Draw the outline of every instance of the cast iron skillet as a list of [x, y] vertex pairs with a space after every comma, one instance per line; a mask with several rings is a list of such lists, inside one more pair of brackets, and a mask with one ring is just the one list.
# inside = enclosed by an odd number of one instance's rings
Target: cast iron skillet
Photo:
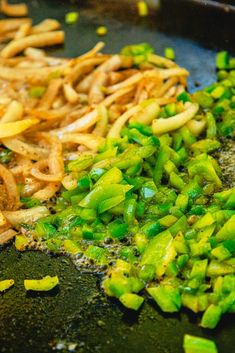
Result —
[[[212, 331], [202, 330], [198, 325], [199, 318], [185, 310], [177, 315], [164, 315], [149, 298], [138, 314], [125, 309], [114, 300], [107, 298], [100, 289], [100, 277], [94, 274], [78, 272], [68, 258], [51, 256], [37, 252], [18, 253], [11, 245], [4, 248], [0, 253], [0, 279], [14, 278], [16, 282], [14, 288], [0, 295], [0, 352], [13, 353], [47, 353], [55, 351], [61, 352], [100, 353], [182, 353], [183, 334], [187, 333], [215, 339], [218, 344], [220, 353], [235, 353], [235, 321], [232, 315], [224, 317], [216, 330]], [[169, 46], [175, 49], [178, 63], [190, 70], [189, 90], [194, 90], [195, 86], [205, 86], [215, 80], [214, 59], [216, 49], [227, 48], [234, 55], [234, 33], [232, 26], [235, 16], [232, 10], [227, 14], [222, 8], [202, 7], [199, 1], [164, 0], [161, 7], [146, 19], [140, 19], [136, 14], [135, 7], [126, 1], [79, 1], [80, 18], [77, 24], [65, 28], [67, 37], [65, 47], [52, 51], [53, 54], [75, 56], [91, 48], [98, 40], [95, 30], [98, 25], [107, 25], [109, 34], [105, 38], [107, 52], [118, 52], [123, 45], [139, 42], [149, 42], [159, 54], [163, 54], [163, 48]], [[36, 22], [46, 17], [54, 17], [63, 22], [65, 12], [77, 9], [77, 4], [71, 5], [67, 1], [61, 2], [49, 0], [29, 0], [30, 14]], [[49, 293], [27, 294], [23, 287], [23, 279], [28, 278], [39, 278], [45, 275], [58, 275], [60, 279], [60, 287]]]

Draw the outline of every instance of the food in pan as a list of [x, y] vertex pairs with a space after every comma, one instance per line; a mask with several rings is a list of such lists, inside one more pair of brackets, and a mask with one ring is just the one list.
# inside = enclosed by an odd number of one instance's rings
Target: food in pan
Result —
[[[107, 295], [118, 298], [128, 309], [139, 310], [146, 296], [150, 295], [164, 312], [177, 312], [184, 306], [197, 313], [202, 312], [201, 327], [215, 328], [223, 314], [235, 310], [235, 249], [234, 226], [235, 188], [226, 182], [220, 162], [220, 154], [229, 138], [234, 137], [235, 119], [235, 74], [232, 61], [225, 52], [217, 56], [218, 81], [202, 90], [189, 95], [186, 89], [186, 79], [189, 73], [169, 59], [156, 55], [147, 43], [124, 47], [119, 55], [101, 54], [103, 43], [99, 43], [84, 55], [74, 59], [49, 57], [43, 50], [29, 47], [57, 43], [57, 35], [63, 41], [63, 33], [53, 26], [42, 34], [45, 23], [34, 27], [28, 22], [18, 24], [5, 22], [2, 28], [10, 28], [16, 38], [0, 51], [0, 115], [0, 177], [0, 239], [1, 245], [14, 238], [17, 250], [37, 249], [70, 255], [78, 268], [102, 272], [104, 276], [102, 287]], [[186, 340], [186, 349], [190, 352], [190, 340]], [[173, 57], [174, 52], [168, 48], [167, 55]]]
[[4, 292], [5, 291], [14, 285], [14, 280], [12, 279], [8, 279], [10, 280], [4, 280], [0, 281], [0, 292]]
[[16, 4], [11, 4], [6, 0], [1, 0], [0, 7], [0, 12], [8, 16], [12, 17], [16, 17], [27, 16], [28, 12], [28, 8], [26, 4], [22, 3]]
[[185, 352], [186, 353], [216, 353], [218, 352], [217, 348], [215, 344], [212, 340], [207, 339], [189, 335], [185, 335], [184, 337], [184, 341], [183, 345]]
[[54, 277], [48, 276], [46, 276], [41, 279], [34, 280], [30, 279], [28, 279], [24, 280], [24, 285], [26, 290], [29, 291], [49, 291], [56, 287], [59, 283], [59, 280], [57, 276], [52, 276]]

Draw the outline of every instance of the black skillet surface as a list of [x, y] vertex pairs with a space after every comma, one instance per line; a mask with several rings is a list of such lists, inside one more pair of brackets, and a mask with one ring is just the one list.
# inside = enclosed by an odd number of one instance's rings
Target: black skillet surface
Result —
[[[115, 300], [107, 299], [100, 289], [100, 276], [87, 273], [80, 273], [67, 258], [50, 256], [37, 252], [18, 253], [10, 245], [0, 252], [0, 279], [13, 278], [17, 281], [13, 288], [0, 296], [0, 353], [38, 353], [61, 352], [94, 353], [182, 353], [183, 334], [187, 333], [215, 339], [218, 345], [220, 353], [235, 353], [235, 323], [233, 315], [224, 317], [216, 330], [212, 332], [199, 328], [197, 316], [185, 311], [175, 315], [164, 315], [151, 300], [147, 300], [140, 312], [136, 313], [123, 308]], [[79, 1], [80, 17], [77, 24], [65, 27], [67, 37], [65, 47], [53, 50], [52, 54], [73, 56], [78, 55], [89, 49], [99, 40], [94, 32], [98, 25], [107, 25], [109, 34], [104, 38], [107, 44], [106, 51], [118, 52], [123, 45], [145, 41], [150, 43], [160, 55], [165, 47], [170, 46], [175, 49], [178, 63], [190, 70], [189, 90], [195, 89], [195, 83], [204, 86], [215, 80], [214, 61], [216, 42], [216, 34], [218, 39], [217, 50], [227, 46], [234, 55], [235, 48], [232, 44], [234, 33], [230, 29], [231, 12], [226, 18], [223, 10], [218, 18], [218, 10], [205, 9], [198, 6], [198, 1], [191, 1], [196, 4], [189, 6], [190, 1], [180, 1], [168, 0], [162, 1], [162, 8], [153, 16], [143, 19], [136, 17], [134, 5], [125, 6], [123, 1]], [[65, 12], [76, 9], [78, 5], [49, 0], [39, 1], [30, 1], [30, 14], [37, 21], [47, 17], [54, 17], [63, 22]], [[27, 294], [23, 287], [23, 279], [28, 278], [39, 278], [45, 275], [56, 275], [60, 277], [60, 288], [45, 294]], [[179, 34], [200, 40], [200, 44], [192, 40], [183, 38]], [[213, 23], [214, 29], [207, 25]], [[220, 17], [220, 26], [216, 23]], [[175, 35], [171, 34], [175, 27]], [[213, 32], [213, 38], [208, 38]], [[198, 25], [198, 31], [194, 30]]]

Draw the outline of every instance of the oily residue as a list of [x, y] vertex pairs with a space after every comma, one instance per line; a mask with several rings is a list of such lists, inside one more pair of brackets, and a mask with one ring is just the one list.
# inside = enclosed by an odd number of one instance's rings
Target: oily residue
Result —
[[219, 153], [218, 154], [217, 158], [222, 170], [222, 176], [224, 184], [224, 186], [231, 188], [231, 187], [235, 186], [235, 140], [230, 139], [226, 138], [223, 142], [222, 147]]

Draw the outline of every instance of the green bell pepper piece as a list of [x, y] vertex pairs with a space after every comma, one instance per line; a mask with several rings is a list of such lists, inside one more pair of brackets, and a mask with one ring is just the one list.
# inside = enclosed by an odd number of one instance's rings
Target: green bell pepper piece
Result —
[[190, 102], [191, 102], [191, 99], [189, 95], [186, 91], [184, 91], [177, 96], [177, 101], [182, 101], [183, 103]]
[[114, 221], [110, 223], [109, 222], [108, 229], [112, 237], [116, 238], [121, 239], [126, 236], [126, 235], [128, 232], [128, 225], [117, 219], [117, 220]]
[[40, 238], [47, 239], [53, 237], [56, 233], [57, 231], [55, 227], [50, 223], [45, 221], [45, 222], [42, 220], [40, 220], [36, 223], [35, 232], [34, 234], [36, 238]]
[[175, 204], [175, 206], [179, 208], [184, 212], [186, 209], [188, 205], [189, 198], [188, 195], [179, 194], [177, 197]]
[[149, 264], [155, 266], [156, 272], [157, 277], [160, 278], [165, 272], [167, 265], [175, 258], [176, 254], [173, 244], [173, 237], [169, 231], [164, 231], [156, 236], [152, 239], [150, 241], [142, 256], [140, 264], [141, 266]]
[[97, 246], [91, 245], [89, 245], [84, 254], [84, 255], [90, 259], [94, 260], [96, 263], [102, 265], [107, 263], [107, 256], [106, 258], [107, 250], [105, 249]]
[[30, 241], [30, 240], [27, 236], [23, 235], [19, 234], [21, 235], [16, 235], [15, 238], [15, 244], [14, 244], [16, 249], [19, 251], [24, 251], [27, 246], [29, 245]]
[[196, 260], [193, 262], [193, 266], [190, 274], [190, 278], [196, 278], [202, 281], [205, 278], [206, 274], [207, 267], [208, 263], [208, 260], [206, 259], [202, 260]]
[[172, 215], [169, 215], [165, 216], [163, 218], [159, 219], [159, 222], [162, 227], [167, 228], [171, 227], [177, 220], [178, 219], [174, 216]]
[[199, 92], [195, 92], [193, 96], [194, 98], [197, 102], [202, 108], [210, 108], [213, 104], [213, 99], [210, 95], [209, 93], [201, 91], [197, 91]]
[[173, 172], [170, 173], [170, 178], [169, 180], [171, 185], [175, 188], [180, 190], [181, 192], [184, 189], [185, 185], [185, 183], [182, 178], [173, 171]]
[[100, 203], [105, 200], [118, 196], [125, 196], [126, 193], [134, 187], [130, 185], [112, 184], [110, 185], [99, 185], [92, 190], [79, 204], [79, 206], [89, 208], [93, 208], [97, 209]]
[[117, 196], [106, 199], [100, 202], [100, 204], [98, 206], [98, 213], [101, 214], [108, 210], [110, 210], [121, 203], [125, 200], [125, 195], [119, 195], [121, 196]]
[[95, 187], [105, 185], [113, 184], [117, 184], [121, 183], [123, 179], [121, 170], [115, 167], [113, 167], [102, 175], [98, 180], [94, 186]]
[[134, 235], [134, 243], [139, 253], [142, 254], [146, 248], [147, 244], [148, 244], [148, 240], [146, 236], [147, 235], [145, 235], [141, 233], [137, 233], [135, 234]]
[[88, 208], [86, 209], [82, 209], [80, 215], [81, 218], [89, 223], [95, 221], [97, 217], [97, 214], [95, 210], [94, 209], [90, 209]]
[[229, 65], [229, 55], [227, 51], [221, 51], [217, 53], [216, 58], [216, 68], [219, 69], [227, 69]]
[[206, 152], [207, 153], [211, 152], [219, 148], [221, 145], [219, 141], [208, 138], [209, 139], [200, 140], [196, 142], [191, 145], [191, 148], [195, 154], [198, 154]]
[[78, 244], [73, 241], [69, 239], [65, 239], [67, 240], [64, 240], [62, 244], [63, 250], [67, 253], [71, 255], [75, 255], [81, 253], [81, 248]]
[[119, 298], [120, 302], [126, 307], [129, 309], [136, 310], [136, 311], [140, 308], [144, 301], [144, 298], [136, 294], [130, 293], [123, 293]]
[[211, 253], [217, 260], [222, 261], [227, 259], [231, 257], [232, 255], [229, 250], [222, 245], [221, 245], [217, 247], [212, 250]]
[[169, 47], [167, 47], [166, 49], [165, 47], [164, 53], [165, 57], [170, 60], [175, 60], [175, 52], [173, 48]]
[[143, 199], [148, 200], [152, 198], [156, 195], [157, 191], [157, 190], [156, 186], [153, 181], [149, 181], [145, 183], [144, 183], [140, 191], [140, 195]]
[[197, 229], [201, 229], [211, 225], [215, 222], [215, 219], [212, 214], [208, 212], [209, 213], [207, 213], [200, 218], [195, 224], [194, 222], [193, 228]]
[[159, 221], [148, 221], [142, 226], [141, 230], [146, 236], [150, 238], [155, 236], [160, 233], [163, 229], [164, 228], [160, 225]]
[[211, 340], [203, 338], [190, 335], [184, 335], [184, 341], [183, 345], [185, 353], [218, 353], [218, 351], [215, 343]]
[[188, 229], [188, 225], [186, 216], [183, 216], [177, 220], [174, 224], [170, 226], [169, 230], [170, 232], [173, 236], [177, 235], [177, 233], [181, 231], [184, 232]]
[[151, 295], [156, 302], [158, 304], [162, 311], [171, 313], [180, 311], [181, 305], [181, 299], [179, 291], [179, 289], [169, 285], [160, 285], [157, 287], [151, 287], [147, 288], [147, 292]]
[[216, 240], [220, 242], [220, 241], [229, 240], [231, 239], [232, 240], [234, 239], [235, 223], [235, 215], [233, 215], [224, 225], [219, 231], [216, 235]]
[[94, 161], [94, 156], [90, 154], [85, 154], [81, 156], [78, 159], [71, 162], [67, 165], [69, 171], [74, 171], [78, 172], [82, 171], [86, 169], [92, 165]]
[[135, 214], [137, 205], [137, 203], [135, 199], [128, 199], [130, 200], [126, 200], [124, 208], [124, 212], [123, 216], [125, 223], [130, 224], [132, 224], [135, 218]]
[[222, 310], [219, 306], [212, 304], [211, 304], [204, 313], [202, 317], [201, 324], [200, 324], [203, 328], [207, 328], [214, 329], [217, 325], [220, 320], [222, 314]]
[[[122, 296], [123, 294], [132, 292], [131, 291], [131, 284], [128, 278], [118, 275], [120, 276], [114, 275], [116, 276], [113, 276], [109, 279], [107, 281], [105, 285], [105, 286], [112, 294], [114, 296], [118, 298]], [[109, 292], [108, 294], [110, 295]]]
[[148, 265], [143, 265], [140, 269], [138, 274], [139, 278], [145, 281], [146, 282], [152, 281], [155, 277], [155, 266], [154, 266], [150, 264], [146, 264]]
[[216, 277], [225, 275], [229, 274], [233, 274], [235, 273], [235, 269], [234, 265], [230, 265], [229, 263], [222, 263], [215, 260], [211, 260], [208, 266], [207, 271], [207, 276], [210, 277]]
[[179, 129], [179, 133], [180, 132], [184, 142], [185, 146], [189, 147], [191, 145], [196, 142], [196, 138], [195, 137], [186, 126], [183, 126], [183, 127]]
[[189, 176], [192, 177], [199, 175], [198, 176], [202, 177], [209, 182], [215, 183], [216, 186], [220, 188], [222, 185], [222, 183], [216, 172], [214, 167], [212, 163], [209, 159], [201, 160], [203, 159], [199, 159], [197, 160], [191, 161], [188, 167]]
[[233, 188], [231, 193], [229, 197], [228, 198], [228, 199], [225, 204], [225, 208], [227, 209], [231, 209], [235, 210], [235, 188]]
[[206, 116], [207, 124], [207, 130], [206, 135], [208, 139], [212, 139], [216, 137], [217, 131], [216, 121], [212, 113], [211, 112], [207, 112]]
[[199, 196], [202, 195], [203, 190], [202, 189], [199, 185], [196, 178], [195, 178], [189, 182], [189, 183], [185, 185], [184, 189], [182, 190], [182, 194], [185, 195], [186, 195], [190, 198], [194, 200], [195, 199]]
[[[188, 308], [194, 312], [197, 313], [206, 310], [209, 304], [208, 303], [208, 295], [203, 293], [203, 294], [198, 293], [197, 295], [193, 294], [183, 293], [181, 297], [182, 301], [182, 305]], [[184, 288], [184, 290], [188, 289], [189, 288]]]
[[154, 49], [147, 43], [141, 43], [139, 44], [129, 45], [122, 48], [121, 53], [121, 55], [133, 57], [135, 65], [136, 64], [137, 65], [148, 60], [148, 55], [154, 52]]
[[169, 160], [170, 156], [170, 151], [165, 147], [167, 146], [161, 146], [159, 151], [154, 170], [153, 179], [156, 185], [158, 185], [160, 182], [162, 178], [164, 170], [164, 166], [167, 161]]

